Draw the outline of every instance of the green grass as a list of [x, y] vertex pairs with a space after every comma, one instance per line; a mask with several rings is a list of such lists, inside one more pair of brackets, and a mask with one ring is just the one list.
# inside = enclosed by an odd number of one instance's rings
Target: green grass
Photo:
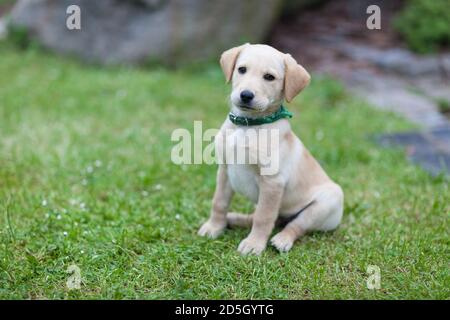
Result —
[[[6, 44], [0, 46], [0, 298], [63, 298], [195, 298], [289, 298], [296, 299], [335, 298], [377, 298], [390, 299], [413, 298], [449, 298], [448, 244], [449, 192], [448, 180], [441, 177], [433, 178], [407, 162], [402, 151], [381, 149], [370, 138], [372, 134], [408, 129], [412, 127], [392, 114], [378, 112], [345, 94], [338, 83], [328, 79], [316, 79], [288, 108], [296, 114], [291, 122], [294, 129], [332, 178], [342, 185], [346, 195], [344, 220], [339, 229], [332, 233], [316, 233], [299, 240], [288, 254], [280, 254], [270, 247], [259, 257], [242, 257], [236, 251], [238, 243], [247, 235], [247, 230], [231, 230], [215, 241], [198, 237], [195, 232], [208, 215], [215, 182], [215, 165], [175, 166], [170, 160], [172, 130], [181, 127], [192, 129], [194, 120], [203, 120], [203, 128], [218, 127], [226, 117], [228, 89], [219, 68], [215, 65], [177, 71], [154, 68], [147, 70], [86, 66], [37, 51], [19, 51]], [[73, 263], [80, 268], [83, 281], [79, 291], [66, 288], [67, 269]], [[369, 290], [366, 286], [368, 265], [378, 265], [381, 270], [381, 289]], [[247, 212], [253, 210], [250, 203], [237, 196], [231, 209]]]
[[8, 5], [9, 6], [15, 4], [16, 1], [17, 3], [17, 0], [0, 0], [0, 6]]
[[442, 49], [447, 48], [450, 44], [450, 12], [448, 9], [450, 2], [447, 0], [436, 0], [432, 1], [426, 0], [411, 0], [404, 3], [404, 7], [393, 21], [393, 26], [406, 41], [406, 42], [411, 49], [419, 53], [435, 53]]

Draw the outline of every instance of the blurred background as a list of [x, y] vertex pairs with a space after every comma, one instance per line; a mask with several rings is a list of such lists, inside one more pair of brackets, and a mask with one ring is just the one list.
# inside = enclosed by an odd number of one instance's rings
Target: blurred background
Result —
[[[363, 0], [246, 0], [215, 1], [201, 0], [103, 0], [99, 1], [77, 0], [21, 0], [0, 0], [1, 37], [8, 37], [24, 49], [34, 43], [56, 53], [78, 58], [85, 62], [103, 65], [163, 65], [173, 68], [208, 61], [216, 61], [222, 51], [245, 42], [266, 43], [291, 54], [309, 70], [317, 74], [325, 74], [341, 80], [352, 93], [365, 99], [378, 108], [395, 112], [426, 129], [440, 129], [434, 134], [438, 138], [450, 135], [447, 128], [450, 111], [450, 52], [450, 0], [444, 0], [384, 0], [379, 1]], [[74, 3], [81, 8], [81, 30], [70, 30], [66, 27], [67, 7]], [[380, 8], [380, 29], [369, 29], [365, 23], [371, 14], [366, 8], [375, 4]], [[441, 155], [424, 160], [434, 173], [448, 166], [448, 156]], [[409, 142], [419, 144], [417, 139], [405, 137]], [[442, 146], [448, 140], [437, 143]]]
[[[0, 299], [124, 298], [313, 299], [323, 298], [360, 299], [449, 299], [448, 248], [450, 197], [448, 174], [450, 166], [450, 0], [138, 0], [0, 0]], [[218, 61], [222, 51], [245, 42], [266, 43], [293, 55], [312, 75], [311, 84], [286, 107], [295, 114], [289, 124], [328, 173], [344, 190], [346, 200], [342, 225], [334, 233], [316, 234], [301, 239], [286, 256], [269, 247], [260, 258], [241, 259], [235, 248], [248, 231], [232, 230], [216, 241], [198, 238], [196, 231], [209, 214], [215, 183], [215, 165], [175, 165], [171, 160], [171, 133], [180, 127], [192, 131], [194, 121], [202, 121], [203, 130], [220, 127], [227, 115], [230, 85], [226, 85]], [[370, 291], [367, 287], [367, 265], [379, 266], [382, 274], [382, 288]], [[80, 267], [82, 279], [79, 290], [70, 290], [66, 284], [70, 264]], [[79, 5], [81, 30], [67, 28], [69, 5]], [[380, 7], [380, 29], [368, 29], [369, 4]], [[254, 206], [242, 197], [235, 196], [230, 211], [251, 212]]]

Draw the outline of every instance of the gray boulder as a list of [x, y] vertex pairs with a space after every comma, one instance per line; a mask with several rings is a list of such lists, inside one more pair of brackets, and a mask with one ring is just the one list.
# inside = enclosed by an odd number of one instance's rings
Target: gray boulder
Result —
[[[247, 41], [252, 42], [262, 42], [281, 11], [282, 0], [229, 0], [225, 1], [199, 0], [48, 0], [19, 0], [11, 13], [10, 25], [14, 28], [25, 28], [30, 36], [48, 48], [57, 52], [81, 57], [85, 61], [104, 64], [136, 64], [148, 62], [161, 62], [169, 64], [197, 61], [217, 57], [223, 50]], [[65, 24], [69, 15], [65, 12], [70, 5], [78, 5], [81, 10], [81, 30], [69, 30]]]

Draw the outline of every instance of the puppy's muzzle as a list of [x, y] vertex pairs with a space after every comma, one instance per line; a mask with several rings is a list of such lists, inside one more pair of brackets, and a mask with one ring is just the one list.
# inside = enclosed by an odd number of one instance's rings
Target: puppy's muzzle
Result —
[[248, 90], [243, 90], [240, 94], [240, 98], [242, 102], [242, 103], [247, 105], [252, 101], [254, 97], [254, 93]]

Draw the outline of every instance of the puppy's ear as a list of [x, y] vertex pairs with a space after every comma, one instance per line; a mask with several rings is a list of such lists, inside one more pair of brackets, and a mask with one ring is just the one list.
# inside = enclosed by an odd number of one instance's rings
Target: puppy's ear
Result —
[[285, 97], [287, 102], [291, 102], [293, 98], [309, 84], [310, 80], [310, 75], [302, 66], [298, 64], [292, 56], [286, 53], [284, 57], [285, 69], [285, 74], [284, 87]]
[[236, 47], [230, 49], [222, 53], [220, 60], [220, 64], [226, 79], [227, 84], [230, 80], [231, 80], [236, 61], [240, 53], [245, 47], [249, 45], [249, 43], [246, 43], [246, 44]]

